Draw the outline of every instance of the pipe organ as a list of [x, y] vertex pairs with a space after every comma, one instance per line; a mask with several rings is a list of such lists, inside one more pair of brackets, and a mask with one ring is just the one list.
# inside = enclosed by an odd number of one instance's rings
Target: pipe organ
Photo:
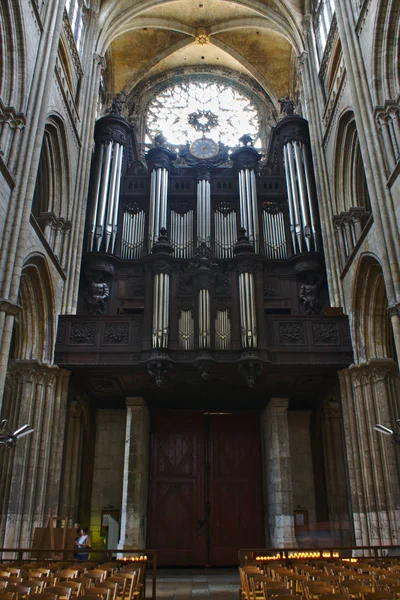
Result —
[[[138, 152], [131, 126], [118, 115], [111, 114], [97, 121], [95, 133], [95, 149], [87, 223], [87, 247], [85, 279], [81, 296], [81, 307], [93, 314], [105, 314], [109, 311], [131, 318], [143, 319], [143, 343], [147, 353], [158, 353], [151, 370], [158, 382], [162, 380], [162, 361], [171, 353], [202, 353], [196, 364], [207, 374], [213, 359], [210, 353], [230, 353], [240, 359], [240, 370], [249, 369], [245, 379], [251, 383], [259, 367], [257, 356], [262, 357], [272, 336], [271, 323], [266, 330], [267, 316], [275, 314], [290, 316], [296, 312], [313, 314], [324, 303], [314, 298], [323, 275], [317, 205], [307, 123], [295, 114], [283, 118], [272, 132], [269, 155], [264, 157], [251, 145], [244, 145], [230, 152], [221, 144], [207, 143], [207, 137], [200, 138], [196, 154], [191, 155], [191, 148], [171, 149], [163, 138], [141, 158]], [[95, 294], [100, 288], [105, 292], [101, 300]], [[290, 326], [282, 325], [282, 336]], [[290, 287], [291, 299], [284, 298]], [[281, 283], [282, 276], [292, 283]], [[130, 152], [123, 152], [128, 143]]]
[[300, 141], [294, 139], [283, 145], [283, 152], [288, 198], [288, 206], [293, 253], [297, 253], [315, 251], [319, 250], [318, 222], [315, 195], [314, 181], [312, 175], [311, 158], [306, 146]]
[[197, 186], [197, 245], [202, 244], [210, 245], [211, 241], [211, 203], [210, 182], [206, 177], [199, 179]]
[[109, 120], [112, 126], [105, 130], [101, 127], [96, 127], [95, 134], [96, 143], [94, 161], [94, 167], [91, 185], [92, 195], [87, 225], [88, 226], [87, 247], [89, 252], [103, 250], [111, 254], [115, 253], [115, 248], [118, 230], [119, 208], [121, 173], [125, 146], [128, 140], [129, 132], [129, 125], [120, 116], [110, 115]]

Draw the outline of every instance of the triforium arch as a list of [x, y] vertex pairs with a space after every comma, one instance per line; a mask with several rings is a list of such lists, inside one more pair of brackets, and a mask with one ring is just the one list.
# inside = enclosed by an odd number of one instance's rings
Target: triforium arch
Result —
[[376, 105], [382, 105], [391, 100], [397, 100], [400, 88], [400, 74], [399, 41], [400, 23], [400, 7], [396, 0], [380, 0], [379, 5], [375, 12], [375, 43], [373, 51], [373, 83], [374, 101]]
[[38, 169], [32, 208], [32, 213], [43, 232], [52, 250], [60, 263], [64, 267], [67, 259], [69, 234], [71, 226], [71, 220], [72, 209], [70, 203], [70, 178], [68, 156], [68, 148], [64, 125], [61, 119], [55, 115], [48, 119], [45, 128]]
[[[55, 311], [54, 288], [46, 258], [34, 253], [26, 262], [22, 271], [19, 299], [20, 312], [18, 322], [15, 327], [12, 354], [9, 361], [3, 407], [3, 412], [12, 424], [30, 423], [35, 430], [36, 435], [29, 438], [24, 446], [17, 446], [13, 453], [2, 453], [0, 483], [1, 494], [0, 517], [0, 542], [3, 547], [24, 547], [30, 545], [35, 527], [45, 526], [50, 516], [58, 512], [60, 476], [60, 454], [63, 443], [68, 382], [69, 373], [53, 364], [53, 354], [56, 323], [53, 316]], [[47, 440], [44, 449], [42, 440]], [[23, 490], [23, 501], [19, 500]]]
[[339, 122], [335, 148], [334, 177], [334, 215], [333, 219], [340, 259], [343, 267], [351, 254], [371, 216], [371, 209], [367, 184], [353, 111], [346, 111], [342, 116]]
[[364, 255], [360, 261], [354, 283], [354, 302], [352, 323], [354, 339], [358, 352], [355, 358], [357, 362], [366, 362], [376, 359], [385, 359], [397, 361], [394, 344], [392, 328], [388, 312], [388, 305], [382, 268], [374, 256]]

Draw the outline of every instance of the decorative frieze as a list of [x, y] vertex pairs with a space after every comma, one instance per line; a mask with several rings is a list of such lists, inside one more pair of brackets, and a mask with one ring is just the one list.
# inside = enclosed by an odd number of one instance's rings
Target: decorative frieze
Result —
[[337, 325], [333, 323], [327, 323], [319, 322], [315, 323], [312, 323], [313, 344], [322, 344], [335, 345], [339, 344], [339, 338]]
[[105, 344], [129, 344], [129, 324], [127, 323], [122, 324], [116, 323], [106, 323], [105, 325], [104, 336], [103, 340]]
[[303, 323], [295, 322], [296, 323], [286, 322], [279, 322], [279, 339], [281, 344], [286, 345], [301, 345], [305, 344], [305, 339], [304, 328]]
[[69, 341], [71, 344], [88, 345], [94, 345], [95, 339], [96, 323], [88, 323], [80, 322], [78, 323], [71, 323], [71, 327], [70, 332]]

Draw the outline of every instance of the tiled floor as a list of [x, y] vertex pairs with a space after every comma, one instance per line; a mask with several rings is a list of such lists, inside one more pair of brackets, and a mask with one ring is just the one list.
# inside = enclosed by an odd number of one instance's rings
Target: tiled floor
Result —
[[[198, 569], [159, 569], [157, 572], [157, 600], [238, 600], [239, 580], [238, 569]], [[147, 598], [151, 598], [151, 580], [147, 581]]]

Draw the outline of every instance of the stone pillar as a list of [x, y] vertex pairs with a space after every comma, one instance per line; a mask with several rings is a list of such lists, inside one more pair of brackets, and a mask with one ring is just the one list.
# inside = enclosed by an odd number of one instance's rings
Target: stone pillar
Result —
[[399, 376], [396, 363], [389, 359], [374, 359], [366, 363], [352, 366], [348, 369], [339, 372], [342, 398], [344, 430], [355, 537], [356, 545], [400, 545], [398, 525], [400, 517], [400, 470], [398, 448], [392, 444], [390, 438], [375, 431], [374, 426], [379, 423], [393, 429], [398, 415]]
[[60, 505], [60, 515], [67, 515], [72, 523], [78, 522], [79, 486], [81, 471], [82, 454], [83, 426], [82, 419], [83, 411], [81, 406], [75, 400], [68, 405], [66, 446], [64, 458], [62, 485], [62, 491]]
[[126, 401], [127, 410], [125, 451], [121, 519], [121, 535], [118, 549], [144, 549], [146, 544], [149, 458], [150, 425], [149, 412], [143, 397], [128, 397]]
[[322, 437], [324, 456], [324, 461], [328, 511], [329, 520], [331, 525], [331, 529], [334, 540], [340, 545], [345, 546], [349, 546], [353, 544], [353, 528], [350, 520], [348, 491], [344, 457], [344, 444], [343, 440], [340, 403], [331, 399], [325, 403], [322, 408], [322, 417], [321, 421], [322, 429]]
[[13, 452], [4, 453], [1, 471], [0, 484], [1, 509], [0, 520], [0, 542], [3, 547], [30, 547], [35, 528], [47, 525], [49, 517], [59, 513], [60, 481], [61, 477], [69, 372], [54, 366], [44, 366], [32, 361], [17, 361], [10, 366], [3, 414], [9, 417], [11, 427], [15, 428], [25, 423], [30, 423], [34, 429], [34, 433], [19, 440]]
[[271, 547], [296, 547], [293, 506], [289, 436], [287, 412], [289, 403], [288, 398], [272, 398], [270, 402], [261, 415], [261, 421], [264, 461], [264, 485], [265, 493], [264, 504], [266, 517], [266, 539], [270, 541]]

